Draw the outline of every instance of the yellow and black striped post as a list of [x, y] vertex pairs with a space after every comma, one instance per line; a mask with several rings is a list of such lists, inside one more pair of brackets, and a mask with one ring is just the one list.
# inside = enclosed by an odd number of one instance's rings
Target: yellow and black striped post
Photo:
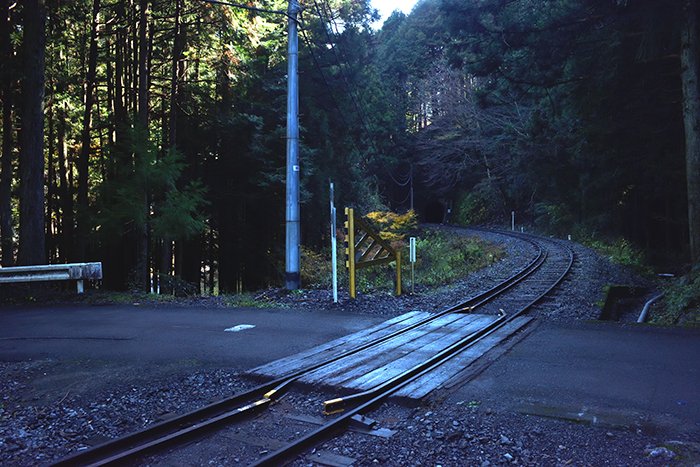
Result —
[[395, 253], [396, 255], [396, 296], [400, 296], [402, 292], [401, 275], [401, 252], [398, 248]]
[[349, 282], [349, 294], [352, 299], [356, 299], [356, 273], [358, 268], [364, 268], [396, 262], [396, 278], [395, 291], [397, 296], [402, 294], [401, 274], [401, 251], [394, 247], [386, 240], [366, 221], [361, 217], [355, 218], [354, 209], [345, 207], [346, 220], [344, 225], [345, 229], [346, 255], [346, 266], [348, 270]]
[[354, 209], [345, 207], [346, 220], [345, 224], [346, 236], [346, 267], [348, 268], [349, 276], [349, 294], [352, 299], [356, 299], [356, 273], [355, 238]]

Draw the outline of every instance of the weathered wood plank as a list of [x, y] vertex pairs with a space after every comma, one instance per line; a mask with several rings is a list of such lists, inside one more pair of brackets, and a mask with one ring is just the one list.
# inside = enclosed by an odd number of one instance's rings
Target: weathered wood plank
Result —
[[416, 399], [421, 399], [444, 384], [460, 372], [473, 363], [494, 347], [508, 338], [529, 323], [533, 319], [528, 317], [519, 317], [504, 326], [463, 351], [435, 370], [415, 381], [394, 394], [394, 397]]
[[276, 360], [247, 371], [250, 374], [276, 377], [291, 373], [324, 360], [332, 356], [338, 355], [346, 351], [368, 342], [374, 339], [389, 335], [394, 332], [411, 325], [427, 317], [430, 313], [419, 311], [413, 311], [396, 317], [369, 328], [328, 342], [291, 356]]
[[[454, 315], [450, 314], [400, 335], [395, 338], [335, 363], [319, 369], [303, 377], [301, 381], [309, 383], [320, 383], [333, 386], [342, 386], [346, 381], [354, 379], [376, 368], [392, 361], [405, 352], [409, 352], [412, 347], [423, 345], [425, 341], [433, 341], [446, 332], [445, 327], [456, 321], [464, 319], [466, 315]], [[469, 320], [474, 319], [469, 316]]]
[[437, 339], [427, 340], [422, 345], [418, 346], [406, 355], [395, 359], [387, 364], [347, 382], [345, 386], [355, 389], [364, 390], [370, 389], [408, 370], [430, 358], [446, 348], [493, 321], [496, 317], [487, 315], [480, 315], [467, 326], [458, 326], [462, 323], [457, 322], [455, 326], [446, 326], [443, 333]]

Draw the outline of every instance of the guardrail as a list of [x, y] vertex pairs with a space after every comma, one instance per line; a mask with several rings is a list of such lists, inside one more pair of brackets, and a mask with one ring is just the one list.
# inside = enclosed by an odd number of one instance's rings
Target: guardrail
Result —
[[102, 279], [102, 266], [101, 262], [93, 262], [91, 263], [79, 263], [47, 265], [22, 266], [12, 267], [0, 267], [0, 283], [12, 283], [67, 280], [75, 280], [77, 285], [77, 293], [80, 294], [84, 292], [84, 280], [97, 280]]

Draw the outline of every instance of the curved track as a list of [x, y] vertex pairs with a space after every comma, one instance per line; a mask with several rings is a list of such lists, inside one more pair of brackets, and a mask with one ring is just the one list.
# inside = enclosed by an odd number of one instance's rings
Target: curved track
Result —
[[458, 304], [436, 313], [399, 331], [380, 337], [327, 360], [274, 380], [234, 396], [62, 459], [53, 465], [103, 465], [118, 464], [135, 459], [167, 446], [181, 444], [206, 432], [237, 421], [263, 409], [283, 394], [299, 378], [326, 365], [335, 364], [350, 356], [431, 322], [449, 313], [463, 313], [477, 310], [481, 313], [495, 315], [491, 323], [439, 352], [421, 364], [368, 391], [326, 402], [326, 411], [347, 410], [328, 423], [258, 461], [255, 465], [276, 465], [293, 455], [345, 428], [354, 416], [365, 413], [411, 382], [433, 370], [459, 353], [527, 311], [561, 282], [571, 268], [574, 258], [572, 250], [561, 241], [508, 232], [495, 232], [517, 237], [534, 245], [537, 252], [535, 258], [524, 267], [497, 285]]

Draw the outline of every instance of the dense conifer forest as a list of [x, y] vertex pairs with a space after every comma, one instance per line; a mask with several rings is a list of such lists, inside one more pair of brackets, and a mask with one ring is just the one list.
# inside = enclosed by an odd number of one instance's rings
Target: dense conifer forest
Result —
[[[314, 252], [328, 249], [328, 180], [335, 181], [337, 206], [401, 212], [414, 208], [422, 221], [507, 224], [513, 211], [519, 222], [548, 233], [605, 241], [626, 241], [645, 253], [651, 264], [683, 270], [700, 259], [700, 123], [698, 3], [690, 0], [421, 0], [408, 16], [396, 11], [378, 30], [369, 0], [302, 0], [300, 17], [301, 228], [303, 245]], [[239, 291], [283, 284], [284, 267], [287, 16], [286, 0], [250, 0], [240, 6], [197, 0], [0, 0], [0, 138], [0, 246], [2, 266], [102, 260], [107, 288], [148, 290], [151, 286], [189, 283], [203, 293]]]

